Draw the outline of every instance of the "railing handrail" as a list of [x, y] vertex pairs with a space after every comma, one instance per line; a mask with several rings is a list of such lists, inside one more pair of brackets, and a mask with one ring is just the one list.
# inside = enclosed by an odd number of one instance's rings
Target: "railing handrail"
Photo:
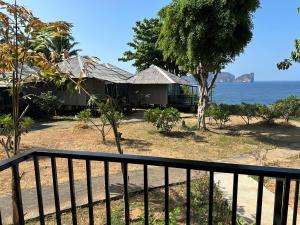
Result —
[[7, 159], [0, 161], [0, 172], [9, 168], [26, 160], [32, 157], [33, 153], [37, 150], [36, 149], [32, 149], [21, 153], [8, 159]]
[[53, 150], [49, 149], [33, 149], [7, 160], [0, 161], [0, 171], [7, 169], [12, 166], [28, 159], [33, 156], [43, 156], [61, 158], [66, 158], [84, 160], [86, 160], [116, 162], [134, 164], [157, 166], [165, 166], [173, 168], [178, 168], [185, 169], [209, 171], [224, 173], [231, 173], [260, 176], [282, 178], [288, 177], [291, 179], [300, 180], [300, 169], [282, 168], [269, 167], [265, 166], [246, 165], [227, 163], [190, 160], [159, 157], [155, 157], [135, 155], [123, 154], [124, 155], [109, 153], [89, 152], [81, 151]]

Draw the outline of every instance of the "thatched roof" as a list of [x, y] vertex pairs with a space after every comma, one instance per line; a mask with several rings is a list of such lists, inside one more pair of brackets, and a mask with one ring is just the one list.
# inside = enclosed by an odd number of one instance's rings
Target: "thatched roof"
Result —
[[132, 74], [110, 64], [104, 63], [94, 60], [90, 64], [87, 58], [81, 56], [77, 56], [66, 60], [60, 64], [62, 72], [70, 73], [76, 78], [82, 77], [83, 78], [93, 78], [110, 82], [115, 83], [127, 83], [128, 79], [133, 76]]
[[152, 66], [152, 67], [140, 72], [131, 78], [129, 79], [129, 83], [134, 84], [173, 84], [190, 85], [189, 82], [161, 68], [156, 66]]

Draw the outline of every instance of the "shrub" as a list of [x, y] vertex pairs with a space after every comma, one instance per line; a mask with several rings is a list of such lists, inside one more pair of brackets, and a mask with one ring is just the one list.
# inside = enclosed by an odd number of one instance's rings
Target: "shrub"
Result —
[[243, 120], [247, 125], [249, 125], [252, 118], [256, 117], [257, 115], [258, 106], [255, 104], [251, 104], [243, 103], [238, 106], [238, 113], [237, 113]]
[[277, 101], [273, 104], [274, 110], [279, 113], [278, 114], [281, 118], [285, 119], [286, 122], [289, 122], [289, 119], [293, 117], [299, 117], [300, 113], [300, 98], [296, 96], [288, 96], [287, 98], [281, 99]]
[[87, 124], [90, 120], [92, 115], [91, 110], [92, 109], [87, 109], [80, 111], [77, 115], [77, 117], [81, 123], [83, 123], [84, 125], [88, 125]]
[[[4, 115], [0, 116], [0, 136], [2, 136], [0, 139], [0, 144], [4, 149], [9, 157], [13, 155], [12, 151], [14, 146], [13, 138], [14, 134], [14, 122], [12, 117], [9, 113]], [[33, 124], [33, 120], [29, 117], [25, 117], [21, 119], [20, 123], [20, 127], [19, 131], [21, 135], [27, 133], [31, 130]]]
[[280, 114], [274, 109], [276, 108], [272, 105], [268, 106], [264, 105], [258, 105], [257, 110], [257, 115], [263, 119], [265, 123], [269, 124], [273, 124], [275, 119], [278, 118], [278, 114]]
[[163, 132], [170, 132], [176, 124], [180, 119], [180, 114], [178, 110], [174, 108], [166, 108], [162, 110], [158, 108], [154, 108], [156, 109], [151, 109], [147, 110], [144, 114], [145, 119], [150, 123], [152, 123], [157, 129], [162, 131]]
[[30, 106], [28, 111], [27, 114], [34, 118], [49, 118], [55, 115], [56, 115], [57, 110], [61, 109], [62, 103], [57, 97], [57, 96], [52, 95], [51, 91], [43, 93], [39, 95], [31, 95], [27, 96], [30, 97], [27, 99], [30, 99], [28, 103]]
[[207, 116], [211, 117], [216, 123], [219, 128], [223, 128], [227, 121], [228, 123], [229, 119], [229, 118], [231, 114], [230, 110], [230, 106], [225, 104], [221, 104], [217, 105], [211, 105], [207, 111]]

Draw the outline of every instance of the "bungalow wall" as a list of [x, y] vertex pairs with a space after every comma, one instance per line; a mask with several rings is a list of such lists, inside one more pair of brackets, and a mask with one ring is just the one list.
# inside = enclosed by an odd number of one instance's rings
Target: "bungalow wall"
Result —
[[[71, 107], [75, 106], [76, 107], [84, 107], [86, 106], [89, 99], [89, 95], [88, 97], [82, 90], [80, 94], [75, 92], [73, 93], [69, 91], [66, 87], [56, 87], [55, 85], [47, 84], [37, 84], [33, 87], [27, 88], [24, 92], [24, 94], [29, 93], [35, 94], [38, 95], [42, 92], [46, 92], [51, 91], [53, 95], [57, 96], [59, 100], [61, 100], [62, 101], [64, 106]], [[82, 84], [90, 94], [94, 95], [100, 98], [106, 97], [105, 96], [105, 85], [104, 81], [93, 79], [86, 79]]]
[[128, 92], [129, 102], [134, 105], [138, 105], [153, 104], [157, 105], [166, 106], [168, 103], [168, 84], [136, 84], [132, 85], [128, 85]]

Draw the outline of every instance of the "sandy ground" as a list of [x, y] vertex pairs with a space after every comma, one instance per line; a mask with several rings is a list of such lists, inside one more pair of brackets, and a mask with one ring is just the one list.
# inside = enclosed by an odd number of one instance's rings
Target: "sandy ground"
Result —
[[[232, 117], [228, 127], [221, 130], [217, 129], [213, 124], [209, 126], [210, 131], [204, 132], [193, 130], [189, 131], [182, 129], [180, 122], [170, 135], [161, 135], [152, 125], [145, 122], [134, 122], [121, 124], [120, 129], [122, 133], [122, 146], [126, 154], [168, 157], [175, 158], [199, 160], [212, 161], [229, 158], [259, 150], [269, 150], [279, 148], [284, 148], [292, 151], [296, 151], [300, 150], [300, 122], [292, 122], [292, 125], [282, 125], [268, 126], [259, 124], [255, 120], [251, 126], [245, 126], [239, 117]], [[57, 121], [52, 123], [36, 124], [35, 130], [23, 136], [22, 141], [22, 149], [26, 149], [42, 147], [43, 148], [101, 152], [117, 153], [111, 131], [108, 136], [106, 144], [102, 143], [101, 138], [98, 131], [94, 128], [82, 129], [76, 129], [77, 122], [71, 121]], [[23, 189], [35, 187], [33, 180], [34, 174], [32, 160], [21, 164], [20, 169], [22, 176], [21, 184]], [[50, 160], [44, 158], [40, 160], [40, 166], [42, 181], [42, 185], [52, 185]], [[66, 160], [62, 159], [57, 159], [58, 173], [59, 182], [64, 182], [68, 181], [68, 173]], [[10, 171], [4, 171], [0, 173], [0, 192], [10, 192]], [[85, 162], [78, 160], [74, 160], [74, 169], [75, 179], [83, 179], [85, 176]], [[99, 162], [92, 162], [92, 176], [103, 175], [103, 165]], [[184, 119], [189, 128], [196, 124], [196, 118], [184, 118]], [[111, 163], [110, 168], [111, 173], [115, 173], [120, 171], [120, 165]], [[134, 170], [141, 169], [141, 166], [130, 165], [128, 170]], [[5, 159], [5, 154], [1, 151], [0, 158]], [[275, 161], [279, 159], [271, 159], [271, 161]], [[238, 163], [243, 163], [243, 159]]]

